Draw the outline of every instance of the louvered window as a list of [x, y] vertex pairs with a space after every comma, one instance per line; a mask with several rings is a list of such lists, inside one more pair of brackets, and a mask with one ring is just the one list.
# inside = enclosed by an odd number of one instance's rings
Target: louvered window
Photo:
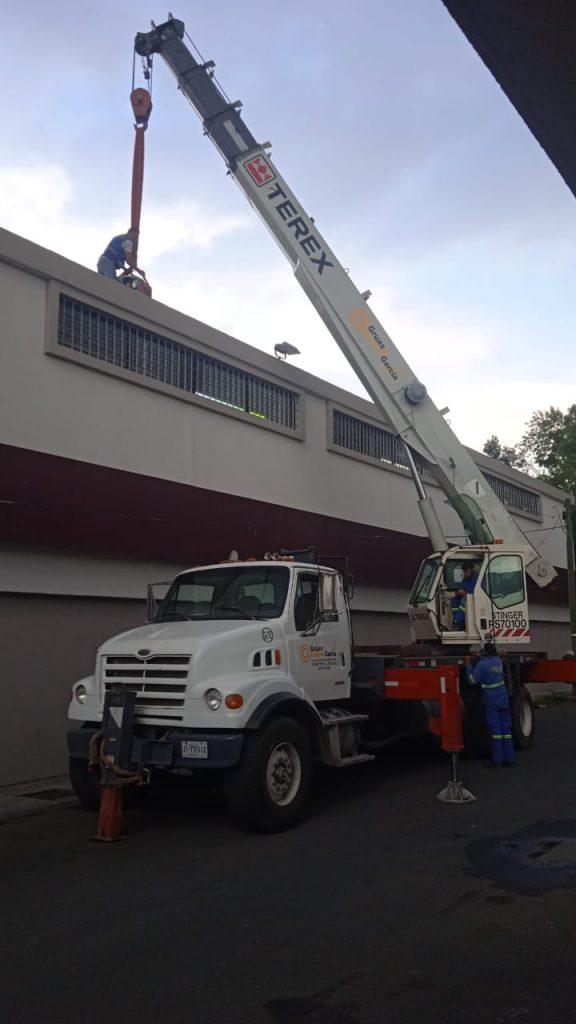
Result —
[[59, 307], [58, 344], [93, 359], [170, 386], [291, 430], [297, 430], [299, 414], [299, 397], [297, 393], [256, 375], [103, 311], [61, 294]]

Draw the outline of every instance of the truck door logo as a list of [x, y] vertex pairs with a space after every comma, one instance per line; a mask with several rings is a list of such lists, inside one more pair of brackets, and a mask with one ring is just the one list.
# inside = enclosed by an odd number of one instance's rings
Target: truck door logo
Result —
[[259, 187], [274, 179], [276, 176], [262, 156], [259, 156], [249, 161], [245, 162], [244, 166], [252, 178]]

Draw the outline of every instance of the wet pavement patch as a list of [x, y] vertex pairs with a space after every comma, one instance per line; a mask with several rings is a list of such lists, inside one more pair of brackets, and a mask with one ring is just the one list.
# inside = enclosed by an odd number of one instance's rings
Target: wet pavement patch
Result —
[[[552, 822], [539, 822], [505, 837], [484, 838], [470, 845], [468, 851], [472, 874], [490, 878], [498, 888], [528, 895], [540, 895], [555, 889], [576, 888], [576, 821], [571, 819]], [[496, 902], [493, 897], [485, 897], [492, 902]]]

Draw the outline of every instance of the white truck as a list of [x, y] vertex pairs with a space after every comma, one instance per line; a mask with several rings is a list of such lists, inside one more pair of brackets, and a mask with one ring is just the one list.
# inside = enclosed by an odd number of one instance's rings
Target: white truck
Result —
[[[242, 120], [239, 103], [230, 103], [213, 80], [213, 62], [198, 63], [184, 42], [184, 24], [171, 16], [167, 22], [135, 37], [135, 50], [148, 64], [156, 52], [164, 58], [233, 176], [292, 264], [296, 277], [403, 446], [433, 553], [422, 565], [409, 600], [408, 613], [415, 643], [413, 652], [388, 651], [372, 657], [354, 658], [346, 575], [317, 561], [272, 558], [207, 566], [179, 574], [147, 625], [107, 641], [98, 652], [95, 675], [75, 684], [70, 709], [70, 775], [76, 792], [85, 803], [95, 799], [94, 778], [87, 772], [89, 739], [101, 722], [105, 693], [114, 686], [137, 690], [132, 763], [151, 768], [221, 771], [233, 814], [249, 825], [265, 829], [286, 828], [297, 820], [306, 802], [313, 759], [332, 765], [355, 764], [398, 736], [435, 727], [437, 708], [413, 701], [414, 687], [404, 690], [397, 676], [401, 666], [427, 670], [443, 690], [439, 665], [462, 664], [463, 655], [490, 636], [509, 651], [508, 668], [516, 744], [529, 747], [533, 734], [532, 706], [524, 682], [536, 676], [542, 659], [530, 653], [526, 574], [543, 587], [556, 576], [509, 515], [368, 306], [367, 296], [358, 290], [269, 158], [269, 144], [259, 145]], [[450, 546], [419, 475], [415, 456], [425, 461], [464, 525], [469, 544]], [[454, 623], [453, 604], [465, 561], [474, 563], [478, 583], [466, 599], [464, 622]], [[486, 743], [482, 711], [468, 694], [465, 720], [468, 746], [480, 750]]]
[[[340, 768], [373, 759], [375, 753], [401, 737], [426, 734], [434, 722], [441, 723], [439, 707], [448, 665], [462, 663], [462, 656], [452, 654], [430, 661], [404, 659], [399, 653], [354, 655], [346, 574], [316, 561], [315, 556], [282, 555], [196, 567], [178, 575], [159, 604], [149, 598], [149, 623], [108, 640], [98, 651], [94, 675], [74, 683], [69, 713], [70, 779], [82, 803], [95, 807], [98, 801], [98, 773], [88, 771], [89, 740], [100, 729], [106, 695], [124, 688], [136, 691], [135, 720], [132, 732], [130, 765], [159, 771], [217, 772], [222, 778], [231, 813], [242, 825], [269, 832], [289, 827], [298, 821], [307, 801], [314, 762]], [[515, 739], [520, 747], [530, 746], [533, 734], [532, 704], [519, 679], [513, 693]], [[469, 708], [468, 745], [483, 741], [483, 715]], [[414, 681], [425, 674], [429, 689], [413, 691]], [[416, 700], [421, 693], [436, 700]]]
[[359, 750], [359, 727], [365, 716], [350, 710], [352, 655], [352, 633], [342, 573], [285, 556], [259, 561], [230, 561], [180, 573], [158, 606], [149, 593], [149, 624], [111, 639], [98, 652], [95, 674], [74, 685], [69, 717], [78, 723], [69, 733], [71, 779], [77, 793], [86, 804], [97, 800], [96, 777], [87, 773], [88, 738], [100, 724], [105, 694], [120, 685], [138, 690], [132, 761], [156, 769], [216, 770], [223, 774], [232, 812], [245, 823], [265, 829], [283, 828], [297, 820], [308, 795], [313, 758], [318, 757], [327, 764], [344, 765], [372, 758]]

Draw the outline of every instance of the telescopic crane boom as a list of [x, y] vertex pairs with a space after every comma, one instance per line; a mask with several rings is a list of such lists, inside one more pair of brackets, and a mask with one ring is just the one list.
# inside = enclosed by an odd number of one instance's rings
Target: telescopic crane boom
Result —
[[445, 552], [449, 547], [433, 507], [418, 476], [412, 452], [426, 460], [435, 479], [460, 518], [470, 542], [489, 554], [494, 544], [502, 545], [498, 551], [512, 550], [522, 557], [522, 567], [541, 588], [557, 576], [554, 568], [543, 559], [508, 513], [427, 393], [425, 386], [418, 380], [356, 286], [272, 162], [269, 143], [259, 144], [240, 116], [241, 102], [230, 102], [214, 81], [214, 62], [199, 63], [187, 47], [183, 22], [171, 17], [167, 22], [135, 37], [135, 51], [146, 59], [159, 52], [175, 76], [179, 87], [200, 118], [205, 132], [223, 157], [229, 171], [264, 222], [291, 263], [297, 279], [381, 413], [406, 446], [409, 464], [418, 489], [420, 507], [434, 550]]

